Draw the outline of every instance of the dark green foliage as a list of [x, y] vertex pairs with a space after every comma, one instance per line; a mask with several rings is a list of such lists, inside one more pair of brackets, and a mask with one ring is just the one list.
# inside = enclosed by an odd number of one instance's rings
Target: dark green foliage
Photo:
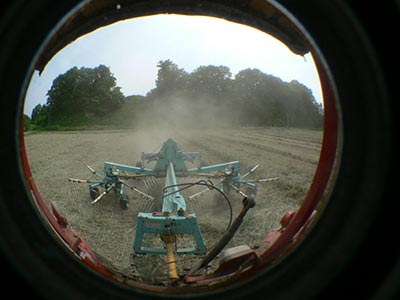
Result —
[[46, 126], [48, 122], [48, 107], [47, 105], [43, 105], [43, 106], [40, 104], [36, 105], [32, 112], [31, 116], [31, 120], [32, 124], [42, 127]]
[[266, 74], [257, 69], [246, 69], [239, 72], [233, 77], [228, 66], [201, 66], [188, 73], [170, 60], [158, 62], [158, 71], [155, 88], [148, 92], [146, 96], [132, 96], [124, 97], [116, 83], [116, 79], [106, 66], [100, 65], [96, 68], [73, 68], [57, 77], [48, 93], [47, 105], [38, 105], [33, 109], [31, 118], [33, 126], [46, 129], [59, 129], [75, 127], [116, 127], [120, 128], [141, 126], [150, 127], [166, 126], [179, 128], [187, 127], [202, 128], [216, 126], [220, 127], [251, 126], [269, 126], [315, 128], [319, 129], [323, 127], [323, 112], [322, 105], [317, 103], [309, 89], [297, 81], [285, 82], [277, 77]]
[[24, 132], [29, 131], [31, 128], [31, 121], [30, 117], [24, 114], [23, 120]]
[[[229, 68], [224, 66], [201, 66], [190, 73], [186, 72], [171, 61], [159, 61], [159, 70], [155, 88], [148, 93], [145, 101], [141, 107], [143, 120], [147, 121], [147, 126], [185, 126], [199, 127], [220, 126], [268, 126], [318, 128], [323, 128], [323, 117], [321, 105], [316, 102], [311, 92], [308, 88], [296, 81], [288, 83], [284, 82], [279, 78], [264, 73], [257, 69], [248, 69], [240, 71], [233, 79]], [[154, 122], [149, 122], [150, 118]]]
[[39, 105], [35, 107], [32, 113], [32, 120], [34, 124], [42, 127], [57, 128], [57, 126], [65, 126], [84, 125], [94, 121], [97, 117], [102, 117], [117, 110], [122, 104], [124, 100], [124, 96], [116, 85], [116, 79], [111, 72], [109, 68], [103, 65], [93, 68], [79, 68], [75, 67], [60, 75], [53, 81], [53, 85], [47, 94], [47, 102], [44, 106]]

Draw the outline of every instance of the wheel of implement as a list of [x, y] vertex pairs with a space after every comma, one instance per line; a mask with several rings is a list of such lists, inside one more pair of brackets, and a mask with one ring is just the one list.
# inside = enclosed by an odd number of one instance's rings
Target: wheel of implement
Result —
[[125, 194], [124, 194], [120, 196], [119, 201], [119, 202], [121, 209], [127, 209], [128, 207], [129, 199], [127, 195]]
[[[30, 298], [49, 299], [139, 299], [143, 300], [156, 299], [286, 299], [398, 299], [400, 268], [398, 237], [399, 229], [397, 178], [399, 159], [398, 77], [390, 76], [398, 71], [398, 57], [395, 32], [399, 25], [399, 3], [394, 0], [369, 2], [350, 0], [270, 1], [288, 17], [279, 22], [279, 14], [273, 13], [264, 0], [153, 0], [99, 1], [7, 0], [0, 3], [0, 96], [2, 108], [0, 112], [2, 179], [0, 183], [0, 248], [2, 255], [2, 293], [22, 297], [28, 293]], [[88, 2], [106, 6], [89, 22], [92, 30], [96, 29], [96, 22], [117, 21], [126, 17], [124, 7], [129, 8], [129, 16], [136, 17], [161, 13], [174, 13], [215, 16], [273, 32], [278, 27], [268, 26], [268, 22], [293, 23], [289, 28], [298, 28], [313, 50], [319, 70], [325, 97], [332, 100], [325, 103], [325, 108], [337, 111], [339, 130], [338, 151], [328, 155], [337, 155], [332, 173], [334, 179], [325, 187], [317, 180], [312, 183], [311, 190], [322, 194], [325, 199], [324, 208], [313, 227], [288, 255], [247, 280], [217, 288], [211, 285], [201, 289], [146, 287], [139, 283], [133, 287], [120, 283], [129, 278], [114, 274], [118, 281], [106, 276], [80, 261], [91, 257], [83, 257], [66, 249], [65, 243], [56, 237], [43, 213], [37, 210], [31, 191], [34, 185], [27, 169], [21, 167], [21, 158], [24, 153], [23, 135], [20, 125], [22, 101], [35, 61], [53, 33], [62, 38], [64, 32], [56, 32], [80, 8], [75, 20], [89, 18], [96, 11], [87, 7]], [[332, 150], [332, 145], [324, 144], [321, 153]], [[325, 161], [320, 161], [318, 170], [323, 170]], [[79, 33], [84, 28], [76, 27], [72, 32]], [[112, 10], [112, 15], [101, 15]]]
[[92, 188], [89, 188], [89, 191], [91, 199], [94, 200], [100, 195], [99, 191], [100, 190], [96, 187]]

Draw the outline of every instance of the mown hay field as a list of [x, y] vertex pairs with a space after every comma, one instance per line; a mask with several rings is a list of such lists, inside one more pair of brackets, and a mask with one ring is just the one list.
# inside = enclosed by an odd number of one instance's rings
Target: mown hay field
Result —
[[[234, 129], [199, 130], [112, 130], [29, 133], [25, 135], [26, 150], [34, 179], [46, 203], [55, 202], [61, 212], [73, 228], [82, 234], [94, 251], [111, 262], [115, 267], [126, 272], [138, 272], [144, 280], [157, 281], [157, 277], [162, 277], [166, 270], [166, 263], [164, 257], [142, 256], [132, 256], [137, 214], [141, 211], [151, 211], [155, 205], [127, 188], [126, 193], [130, 199], [128, 210], [121, 209], [117, 197], [111, 193], [92, 206], [87, 184], [69, 182], [68, 178], [94, 179], [87, 165], [102, 173], [104, 161], [133, 165], [140, 160], [141, 152], [157, 152], [168, 138], [173, 138], [183, 150], [188, 152], [199, 151], [208, 165], [239, 160], [242, 174], [257, 164], [261, 164], [251, 178], [270, 178], [279, 177], [278, 180], [259, 184], [256, 199], [256, 206], [248, 213], [244, 222], [228, 247], [242, 245], [256, 246], [268, 232], [278, 226], [281, 217], [289, 210], [296, 210], [301, 204], [311, 183], [319, 158], [322, 136], [322, 131], [299, 129], [275, 128], [240, 128]], [[225, 231], [229, 221], [229, 210], [226, 202], [216, 203], [213, 192], [204, 193], [201, 198], [188, 202], [188, 212], [195, 212], [198, 218], [205, 243], [209, 249], [216, 243]], [[128, 179], [127, 183], [149, 194], [159, 195], [164, 183], [161, 178], [148, 181]], [[179, 272], [183, 272], [200, 258], [187, 255], [179, 259]], [[234, 217], [241, 209], [241, 196], [235, 193], [230, 195]], [[181, 178], [178, 182], [194, 182], [200, 178]], [[200, 190], [198, 188], [182, 193], [186, 197]], [[154, 237], [154, 243], [160, 245], [160, 237]]]

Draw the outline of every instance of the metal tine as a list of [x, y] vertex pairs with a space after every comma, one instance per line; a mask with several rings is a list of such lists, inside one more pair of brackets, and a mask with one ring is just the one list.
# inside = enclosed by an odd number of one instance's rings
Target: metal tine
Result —
[[274, 181], [280, 179], [280, 177], [273, 177], [275, 178], [261, 179], [260, 179], [255, 182], [263, 182]]
[[200, 210], [204, 209], [205, 205], [204, 206], [205, 201], [193, 201], [194, 205], [197, 207], [199, 208], [197, 209], [202, 209]]
[[103, 180], [104, 178], [104, 176], [103, 176], [96, 171], [91, 167], [88, 165], [87, 166], [87, 167], [93, 175], [94, 175]]
[[242, 179], [253, 173], [260, 165], [258, 164], [255, 166], [245, 174], [241, 177]]
[[183, 180], [184, 183], [193, 183], [197, 181], [197, 179], [193, 177], [184, 177]]
[[141, 204], [139, 212], [140, 211], [146, 211], [146, 212], [150, 210], [151, 206], [151, 204], [153, 201], [151, 200], [146, 202], [145, 202]]
[[148, 211], [149, 203], [152, 201], [147, 201], [149, 202], [145, 202], [140, 205], [140, 207], [139, 211], [143, 211], [146, 212]]
[[[205, 198], [206, 194], [205, 194], [199, 197], [199, 199], [201, 201], [195, 201], [198, 206], [199, 204], [199, 207], [203, 210], [207, 208], [208, 208], [208, 206], [209, 202], [207, 198]], [[203, 198], [203, 199], [200, 198], [204, 197]]]
[[[202, 198], [206, 195], [206, 192], [211, 191], [209, 188], [206, 188], [197, 193], [196, 193], [189, 197], [189, 200], [193, 203], [194, 207], [198, 207], [198, 209], [204, 209], [208, 208], [209, 204], [209, 202], [207, 201], [202, 201], [204, 200], [199, 201], [198, 200]], [[222, 183], [220, 183], [216, 185], [216, 187], [220, 187]], [[207, 199], [203, 199], [205, 200]]]
[[202, 195], [203, 194], [208, 191], [211, 191], [209, 190], [211, 189], [208, 188], [204, 189], [201, 191], [190, 196], [189, 197], [190, 200], [194, 200], [200, 198]]
[[115, 184], [111, 184], [113, 185], [109, 185], [111, 186], [109, 187], [95, 199], [91, 202], [91, 204], [95, 204], [97, 202], [107, 194], [111, 189], [115, 187]]
[[157, 179], [154, 177], [150, 177], [150, 189], [153, 189], [157, 184]]
[[155, 179], [152, 175], [150, 178], [149, 176], [147, 182], [148, 188], [147, 186], [148, 190], [151, 190], [155, 185]]
[[279, 177], [275, 177], [273, 178], [259, 179], [251, 180], [239, 181], [240, 182], [244, 182], [242, 183], [248, 182], [252, 182], [250, 183], [257, 182], [268, 182], [278, 180], [281, 178]]
[[155, 198], [149, 194], [147, 193], [151, 192], [152, 188], [151, 190], [152, 183], [150, 179], [152, 177], [147, 177], [149, 178], [145, 178], [143, 181], [145, 185], [145, 189], [146, 193], [142, 193], [146, 195], [146, 196], [139, 194], [141, 198], [145, 199], [146, 200], [145, 202], [141, 202], [141, 205], [142, 211], [150, 211], [153, 205]]
[[151, 191], [153, 186], [154, 186], [154, 184], [153, 177], [148, 177], [144, 179], [145, 188], [147, 193]]
[[152, 185], [151, 188], [157, 185], [158, 181], [158, 179], [154, 177], [151, 177], [152, 181]]
[[152, 177], [148, 177], [147, 184], [148, 182], [148, 189], [150, 190], [154, 184], [153, 181], [154, 178]]
[[149, 192], [151, 189], [151, 177], [146, 177], [148, 178], [144, 179], [145, 189], [146, 187], [146, 192]]
[[189, 198], [189, 202], [193, 208], [193, 210], [196, 210], [201, 209], [200, 204], [199, 206], [199, 201], [195, 201], [195, 199]]
[[97, 198], [92, 201], [91, 204], [95, 204], [97, 202], [103, 197], [107, 194], [107, 190], [104, 191], [104, 192], [100, 194]]
[[132, 186], [131, 186], [124, 182], [123, 184], [129, 188], [133, 191], [134, 191], [142, 197], [142, 198], [151, 200], [155, 198], [147, 194]]
[[[196, 209], [197, 210], [203, 210], [205, 207], [205, 201], [196, 201], [196, 199], [192, 199], [194, 200], [192, 201], [193, 205]], [[201, 196], [198, 198], [201, 199]]]
[[82, 179], [68, 178], [69, 183], [70, 182], [77, 183], [90, 183], [88, 184], [95, 183], [100, 183], [99, 181], [83, 180]]
[[148, 178], [144, 178], [146, 179], [143, 179], [143, 182], [145, 186], [147, 192], [149, 189], [149, 187]]
[[195, 203], [196, 201], [191, 200], [193, 199], [188, 199], [188, 203], [192, 210], [195, 211], [199, 208], [197, 204]]
[[236, 186], [232, 185], [232, 186], [236, 192], [240, 194], [242, 196], [246, 198], [249, 196], [246, 194], [238, 188]]
[[[201, 192], [196, 194], [189, 197], [190, 202], [194, 204], [192, 205], [198, 209], [204, 209], [205, 207], [205, 201], [200, 200], [205, 196], [205, 191], [207, 191], [205, 190]], [[208, 188], [207, 190], [208, 191]]]
[[[194, 198], [190, 199], [193, 206], [195, 210], [201, 210], [205, 209], [207, 205], [206, 206], [207, 201], [204, 201], [205, 199], [202, 200], [203, 196], [204, 195], [200, 195]], [[201, 201], [198, 201], [199, 200]]]
[[69, 191], [70, 196], [74, 199], [80, 199], [82, 196], [83, 191], [83, 187], [82, 185], [78, 185], [74, 184], [74, 181], [68, 181], [70, 182]]
[[146, 207], [146, 211], [152, 211], [153, 209], [155, 199], [152, 200], [148, 202], [147, 203]]
[[[193, 198], [195, 199], [189, 199], [193, 206], [193, 209], [197, 211], [199, 211], [203, 209], [204, 207], [204, 201], [194, 201], [197, 199]], [[195, 177], [189, 177], [189, 182], [192, 183], [199, 181], [199, 178]], [[201, 196], [200, 197], [201, 199]]]

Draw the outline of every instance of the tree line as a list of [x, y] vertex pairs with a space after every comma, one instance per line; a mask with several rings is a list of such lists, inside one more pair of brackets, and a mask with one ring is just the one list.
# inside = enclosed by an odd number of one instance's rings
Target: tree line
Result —
[[100, 118], [105, 117], [119, 109], [126, 98], [121, 91], [121, 87], [116, 86], [116, 79], [108, 67], [101, 65], [95, 68], [80, 68], [74, 67], [55, 78], [51, 87], [47, 94], [47, 103], [43, 105], [39, 104], [32, 109], [31, 120], [31, 124], [44, 128], [53, 128], [57, 126], [69, 126], [87, 124], [91, 122], [96, 122], [96, 118]]
[[170, 60], [163, 60], [157, 64], [158, 70], [155, 87], [144, 96], [124, 96], [116, 83], [116, 79], [108, 67], [101, 65], [96, 68], [73, 68], [57, 77], [48, 93], [47, 104], [37, 106], [32, 110], [31, 123], [36, 126], [49, 127], [56, 125], [79, 125], [100, 122], [118, 124], [122, 127], [143, 126], [205, 127], [214, 126], [276, 126], [314, 128], [323, 128], [323, 114], [321, 104], [317, 103], [311, 92], [307, 87], [296, 81], [286, 82], [277, 77], [264, 73], [257, 69], [245, 69], [233, 76], [229, 68], [225, 66], [201, 66], [189, 73]]

